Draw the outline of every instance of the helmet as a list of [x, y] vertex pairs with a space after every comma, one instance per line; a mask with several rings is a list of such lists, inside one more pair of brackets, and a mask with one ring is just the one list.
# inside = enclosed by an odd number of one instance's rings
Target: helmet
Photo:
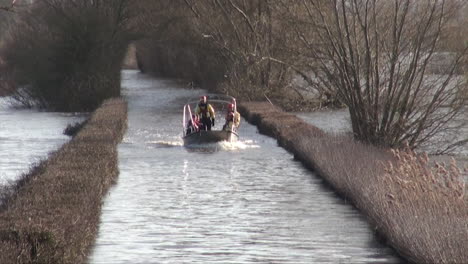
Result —
[[200, 103], [206, 103], [207, 101], [207, 97], [205, 96], [201, 96], [200, 99]]
[[229, 111], [233, 111], [234, 109], [234, 105], [232, 104], [228, 104], [228, 109]]

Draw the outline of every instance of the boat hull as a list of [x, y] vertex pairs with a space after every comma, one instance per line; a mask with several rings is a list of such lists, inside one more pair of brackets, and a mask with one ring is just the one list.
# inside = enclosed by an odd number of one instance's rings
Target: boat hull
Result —
[[211, 131], [201, 131], [187, 135], [183, 137], [184, 143], [184, 145], [205, 144], [210, 143], [214, 143], [222, 141], [226, 141], [231, 142], [237, 141], [238, 137], [238, 134], [234, 132], [221, 130], [213, 130]]

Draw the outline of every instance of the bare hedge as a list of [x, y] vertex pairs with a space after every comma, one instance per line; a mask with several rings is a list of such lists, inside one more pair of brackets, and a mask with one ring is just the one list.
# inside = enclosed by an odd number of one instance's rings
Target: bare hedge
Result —
[[117, 144], [121, 141], [127, 125], [127, 103], [121, 99], [111, 99], [106, 101], [92, 115], [83, 129], [68, 143], [25, 175], [13, 186], [9, 186], [8, 195], [3, 197], [0, 213], [0, 263], [85, 263], [90, 249], [94, 242], [97, 233], [103, 197], [118, 176], [118, 161]]

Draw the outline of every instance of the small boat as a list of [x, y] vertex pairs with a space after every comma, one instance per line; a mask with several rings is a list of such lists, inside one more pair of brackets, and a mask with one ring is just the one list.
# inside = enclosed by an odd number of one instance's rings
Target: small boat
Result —
[[203, 144], [214, 143], [222, 141], [226, 141], [230, 142], [237, 141], [238, 137], [238, 135], [236, 132], [219, 130], [212, 130], [210, 131], [200, 131], [188, 134], [183, 137], [184, 143], [184, 145], [194, 145]]
[[[194, 110], [200, 100], [195, 99], [191, 99], [184, 105], [183, 114], [183, 137], [184, 145], [194, 145], [214, 143], [221, 142], [221, 141], [234, 142], [238, 140], [238, 134], [236, 131], [224, 130], [218, 130], [214, 126], [211, 131], [204, 130], [200, 130], [190, 133], [187, 128], [188, 121], [194, 124], [193, 115], [192, 107]], [[235, 98], [230, 96], [214, 94], [206, 95], [208, 99], [208, 103], [212, 105], [215, 110], [219, 128], [219, 123], [220, 119], [224, 121], [224, 116], [226, 115], [229, 104], [233, 104], [235, 112], [237, 107]]]

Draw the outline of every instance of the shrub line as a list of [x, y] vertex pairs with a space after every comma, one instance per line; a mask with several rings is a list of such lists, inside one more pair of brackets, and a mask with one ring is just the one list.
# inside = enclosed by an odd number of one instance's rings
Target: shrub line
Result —
[[118, 156], [117, 145], [122, 139], [127, 127], [127, 103], [121, 98], [107, 99], [90, 117], [83, 128], [67, 143], [35, 167], [28, 173], [23, 175], [14, 185], [7, 187], [8, 195], [3, 197], [0, 215], [0, 263], [86, 263], [88, 255], [97, 235], [103, 197], [115, 181], [118, 175]]
[[395, 157], [388, 149], [383, 149], [357, 142], [350, 137], [331, 135], [268, 103], [262, 102], [247, 102], [239, 104], [238, 110], [245, 119], [258, 127], [259, 132], [277, 139], [278, 144], [293, 154], [295, 158], [303, 163], [305, 167], [316, 172], [338, 195], [350, 202], [366, 217], [379, 238], [395, 250], [405, 260], [416, 263], [465, 263], [468, 258], [468, 226], [466, 220], [468, 216], [468, 205], [465, 199], [451, 189], [437, 186], [420, 176], [420, 172], [414, 173], [414, 178], [404, 175], [389, 171], [385, 164], [397, 166], [402, 163], [407, 167], [414, 165], [415, 153], [406, 154], [410, 162], [402, 162], [400, 156]]

